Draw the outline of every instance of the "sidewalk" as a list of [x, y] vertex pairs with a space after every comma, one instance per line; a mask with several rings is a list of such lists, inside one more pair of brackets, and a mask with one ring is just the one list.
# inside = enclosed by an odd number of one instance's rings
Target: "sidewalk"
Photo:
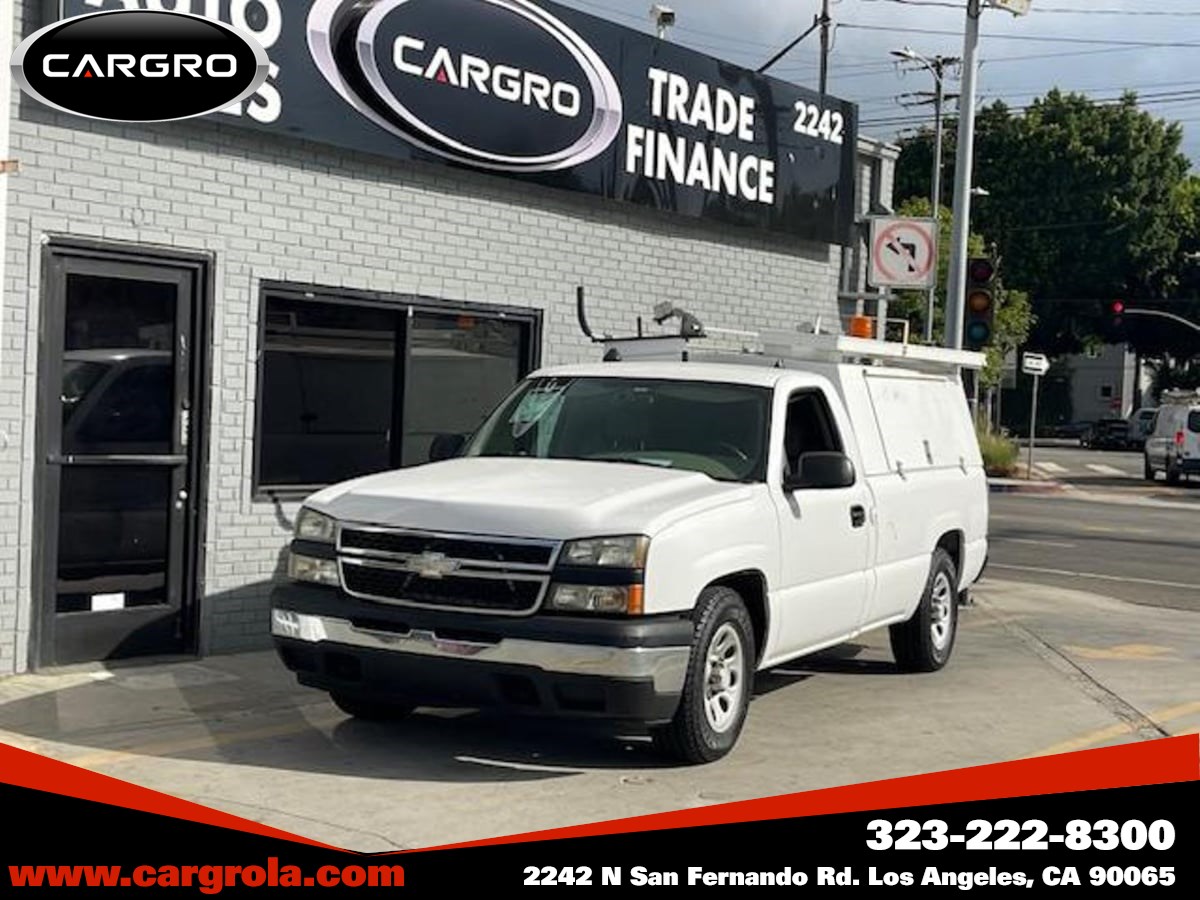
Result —
[[893, 665], [885, 632], [871, 633], [841, 647], [759, 674], [750, 718], [737, 750], [722, 762], [701, 768], [665, 766], [640, 736], [462, 711], [422, 711], [400, 724], [359, 723], [339, 713], [322, 694], [297, 687], [270, 652], [119, 667], [92, 665], [0, 680], [0, 741], [363, 853], [394, 850], [954, 768], [1179, 733], [1200, 727], [1200, 614], [1133, 606], [1092, 594], [989, 579], [976, 590], [977, 603], [962, 609], [960, 638], [950, 669], [934, 675], [901, 675]]

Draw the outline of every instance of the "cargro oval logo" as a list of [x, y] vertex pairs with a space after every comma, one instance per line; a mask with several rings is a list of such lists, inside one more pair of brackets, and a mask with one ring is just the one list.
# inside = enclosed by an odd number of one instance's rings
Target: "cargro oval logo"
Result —
[[90, 118], [123, 122], [164, 122], [201, 116], [225, 108], [253, 94], [268, 76], [269, 60], [263, 47], [253, 38], [221, 23], [190, 14], [161, 11], [124, 11], [118, 10], [73, 17], [42, 28], [20, 44], [11, 61], [14, 78], [26, 93], [52, 108]]
[[610, 146], [621, 128], [623, 109], [619, 85], [600, 55], [566, 24], [528, 0], [315, 0], [307, 21], [308, 46], [314, 62], [329, 84], [363, 116], [405, 141], [451, 160], [487, 169], [520, 173], [548, 172], [569, 168], [594, 158]]

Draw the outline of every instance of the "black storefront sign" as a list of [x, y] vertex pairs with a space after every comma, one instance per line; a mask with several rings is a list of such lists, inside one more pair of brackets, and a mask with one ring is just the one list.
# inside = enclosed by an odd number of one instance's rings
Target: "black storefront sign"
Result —
[[270, 76], [255, 96], [213, 117], [246, 126], [396, 158], [436, 161], [729, 224], [767, 229], [822, 242], [850, 243], [853, 218], [857, 107], [545, 0], [74, 0], [54, 0], [51, 15], [72, 16], [107, 9], [172, 9], [219, 19], [256, 35], [271, 57]]

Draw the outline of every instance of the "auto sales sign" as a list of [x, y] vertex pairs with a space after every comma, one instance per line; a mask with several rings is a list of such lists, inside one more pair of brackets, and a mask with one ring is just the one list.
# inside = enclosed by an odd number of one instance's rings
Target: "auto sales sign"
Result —
[[[769, 229], [812, 240], [848, 244], [854, 219], [856, 107], [554, 3], [527, 0], [58, 0], [53, 16], [64, 18], [118, 9], [186, 13], [228, 26], [253, 40], [269, 57], [250, 94], [242, 94], [216, 114], [247, 126], [405, 160], [435, 161], [725, 223]], [[214, 75], [210, 95], [221, 93]]]

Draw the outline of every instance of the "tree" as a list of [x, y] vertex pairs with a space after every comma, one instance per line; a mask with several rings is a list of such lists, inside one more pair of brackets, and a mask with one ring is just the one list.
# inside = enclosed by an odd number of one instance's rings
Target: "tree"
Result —
[[[976, 184], [989, 192], [973, 204], [972, 225], [993, 243], [1003, 261], [1006, 284], [1029, 292], [1036, 318], [1032, 341], [1038, 350], [1054, 355], [1081, 351], [1086, 345], [1116, 339], [1111, 327], [1110, 302], [1120, 298], [1130, 305], [1159, 301], [1178, 290], [1181, 278], [1181, 222], [1196, 212], [1196, 191], [1185, 188], [1189, 162], [1180, 152], [1182, 129], [1137, 109], [1136, 95], [1127, 93], [1117, 104], [1098, 104], [1079, 94], [1063, 94], [1055, 89], [1018, 115], [999, 101], [982, 109], [977, 119]], [[932, 160], [932, 135], [927, 130], [904, 142], [897, 173], [897, 197], [928, 195]], [[953, 120], [947, 130], [948, 158], [952, 158], [956, 130]]]

